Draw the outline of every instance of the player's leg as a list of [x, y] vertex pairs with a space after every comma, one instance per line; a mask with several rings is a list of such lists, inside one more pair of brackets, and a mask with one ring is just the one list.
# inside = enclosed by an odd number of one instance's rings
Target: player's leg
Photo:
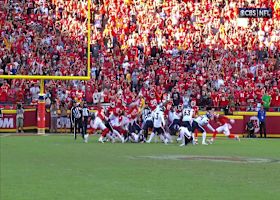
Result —
[[181, 132], [178, 133], [178, 138], [176, 140], [177, 142], [182, 141], [183, 141], [184, 136], [185, 135]]
[[88, 142], [89, 134], [87, 132], [87, 127], [88, 123], [87, 125], [88, 119], [89, 118], [85, 117], [83, 123], [83, 128], [84, 140], [86, 144]]
[[109, 132], [110, 132], [108, 128], [104, 128], [106, 129], [102, 130], [101, 136], [99, 137], [98, 142], [104, 143], [105, 136], [106, 138], [108, 136], [109, 138]]
[[152, 133], [151, 133], [149, 138], [147, 142], [148, 143], [150, 143], [154, 137], [156, 132], [156, 128], [153, 128], [153, 129]]
[[189, 143], [192, 143], [193, 140], [192, 135], [189, 131], [185, 132], [184, 133], [184, 142], [179, 146], [185, 146]]
[[153, 122], [151, 120], [147, 120], [144, 124], [143, 128], [143, 132], [145, 140], [147, 141], [148, 139], [148, 134], [150, 127], [152, 130], [153, 126]]
[[165, 136], [165, 132], [163, 128], [162, 127], [158, 127], [160, 128], [157, 128], [157, 133], [160, 138], [160, 140], [166, 144], [168, 143], [168, 140]]
[[174, 124], [175, 126], [174, 119], [173, 121], [168, 127], [169, 130], [172, 135], [174, 132]]
[[240, 141], [240, 139], [238, 135], [232, 134], [231, 134], [229, 129], [228, 124], [224, 124], [226, 125], [223, 125], [223, 131], [224, 135], [231, 139], [235, 139], [239, 141]]
[[74, 137], [76, 141], [77, 138], [77, 119], [74, 119], [74, 128], [73, 126], [74, 130]]
[[122, 130], [121, 131], [120, 127], [116, 127], [116, 129], [113, 128], [113, 132], [117, 137], [117, 139], [118, 137], [123, 144], [124, 142], [124, 138], [121, 134]]
[[163, 129], [164, 133], [163, 132], [165, 139], [168, 141], [166, 142], [173, 143], [172, 137], [170, 133], [164, 130]]
[[93, 130], [101, 129], [100, 130], [102, 131], [101, 135], [98, 140], [98, 142], [104, 143], [104, 140], [106, 136], [109, 132], [109, 129], [107, 128], [99, 117], [98, 117], [96, 118], [95, 118], [92, 126]]
[[224, 127], [222, 126], [218, 126], [220, 127], [216, 128], [215, 132], [213, 134], [211, 139], [207, 141], [209, 142], [208, 143], [212, 144], [215, 140], [216, 138], [217, 133], [224, 133]]
[[193, 141], [192, 141], [194, 145], [198, 144], [197, 141], [197, 131], [199, 127], [198, 123], [195, 121], [193, 121], [191, 126], [190, 127], [191, 131], [190, 131], [192, 135]]
[[198, 126], [197, 130], [202, 133], [202, 144], [204, 145], [208, 145], [206, 142], [206, 132], [204, 128], [198, 124]]

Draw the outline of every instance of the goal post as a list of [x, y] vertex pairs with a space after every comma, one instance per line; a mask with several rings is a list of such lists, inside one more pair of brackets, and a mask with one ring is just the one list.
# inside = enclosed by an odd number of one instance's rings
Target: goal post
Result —
[[58, 76], [38, 75], [0, 75], [0, 79], [25, 79], [40, 80], [40, 91], [38, 103], [37, 116], [37, 133], [40, 134], [45, 134], [45, 103], [44, 84], [44, 80], [83, 80], [85, 81], [90, 80], [91, 76], [91, 68], [90, 61], [91, 55], [90, 57], [91, 33], [91, 14], [90, 10], [91, 6], [91, 0], [88, 0], [87, 11], [87, 63], [87, 71], [86, 76]]
[[88, 32], [87, 37], [87, 75], [85, 76], [57, 76], [39, 75], [0, 75], [0, 79], [23, 79], [42, 80], [90, 80], [90, 49], [91, 41], [90, 43], [91, 35], [91, 23], [90, 25], [91, 17], [90, 12], [91, 0], [88, 0], [88, 4], [87, 21], [87, 28]]

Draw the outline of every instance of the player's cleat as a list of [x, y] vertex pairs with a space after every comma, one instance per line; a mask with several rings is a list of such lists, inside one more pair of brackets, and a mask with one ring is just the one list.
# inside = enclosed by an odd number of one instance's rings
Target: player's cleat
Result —
[[168, 144], [168, 140], [167, 137], [164, 141], [164, 144]]
[[212, 138], [208, 140], [207, 139], [208, 144], [213, 144], [214, 142], [213, 138]]
[[239, 136], [236, 136], [235, 139], [240, 142], [240, 140]]
[[177, 143], [183, 140], [181, 139], [183, 138], [177, 138], [176, 141]]
[[208, 143], [204, 142], [202, 142], [202, 145], [208, 145]]
[[193, 145], [198, 145], [198, 142], [194, 140], [192, 142]]
[[103, 138], [101, 136], [98, 140], [98, 142], [103, 143], [104, 143]]
[[84, 137], [84, 142], [87, 143], [88, 143], [88, 141], [89, 135], [87, 133]]
[[182, 147], [187, 146], [183, 143], [178, 146]]
[[121, 142], [124, 143], [125, 142], [124, 137], [121, 137]]

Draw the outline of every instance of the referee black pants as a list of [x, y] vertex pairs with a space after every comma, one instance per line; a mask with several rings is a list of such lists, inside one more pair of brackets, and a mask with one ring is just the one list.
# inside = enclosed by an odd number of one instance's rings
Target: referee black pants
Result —
[[84, 138], [83, 129], [82, 131], [80, 130], [84, 128], [83, 127], [82, 120], [80, 117], [79, 119], [75, 119], [74, 124], [74, 129], [76, 130], [73, 130], [77, 133], [74, 135], [78, 135], [76, 134], [81, 133], [83, 138]]
[[84, 116], [84, 119], [82, 123], [82, 132], [83, 136], [87, 134], [87, 128], [88, 122], [87, 124], [88, 120], [88, 116]]

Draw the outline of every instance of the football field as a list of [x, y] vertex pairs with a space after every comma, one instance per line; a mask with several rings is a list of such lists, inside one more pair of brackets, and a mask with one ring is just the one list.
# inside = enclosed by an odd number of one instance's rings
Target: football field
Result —
[[164, 199], [168, 200], [179, 199], [213, 199], [218, 200], [259, 199], [280, 200], [280, 139], [241, 139], [241, 142], [218, 138], [215, 144], [206, 146], [199, 145], [195, 146], [179, 147], [177, 143], [166, 145], [159, 143], [147, 144], [117, 143], [113, 144], [109, 143], [101, 144], [97, 143], [97, 137], [91, 137], [89, 143], [83, 143], [80, 136], [76, 142], [71, 135], [59, 136], [52, 135], [48, 136], [0, 136], [0, 182], [1, 186], [0, 195], [1, 200], [90, 200], [127, 200]]

